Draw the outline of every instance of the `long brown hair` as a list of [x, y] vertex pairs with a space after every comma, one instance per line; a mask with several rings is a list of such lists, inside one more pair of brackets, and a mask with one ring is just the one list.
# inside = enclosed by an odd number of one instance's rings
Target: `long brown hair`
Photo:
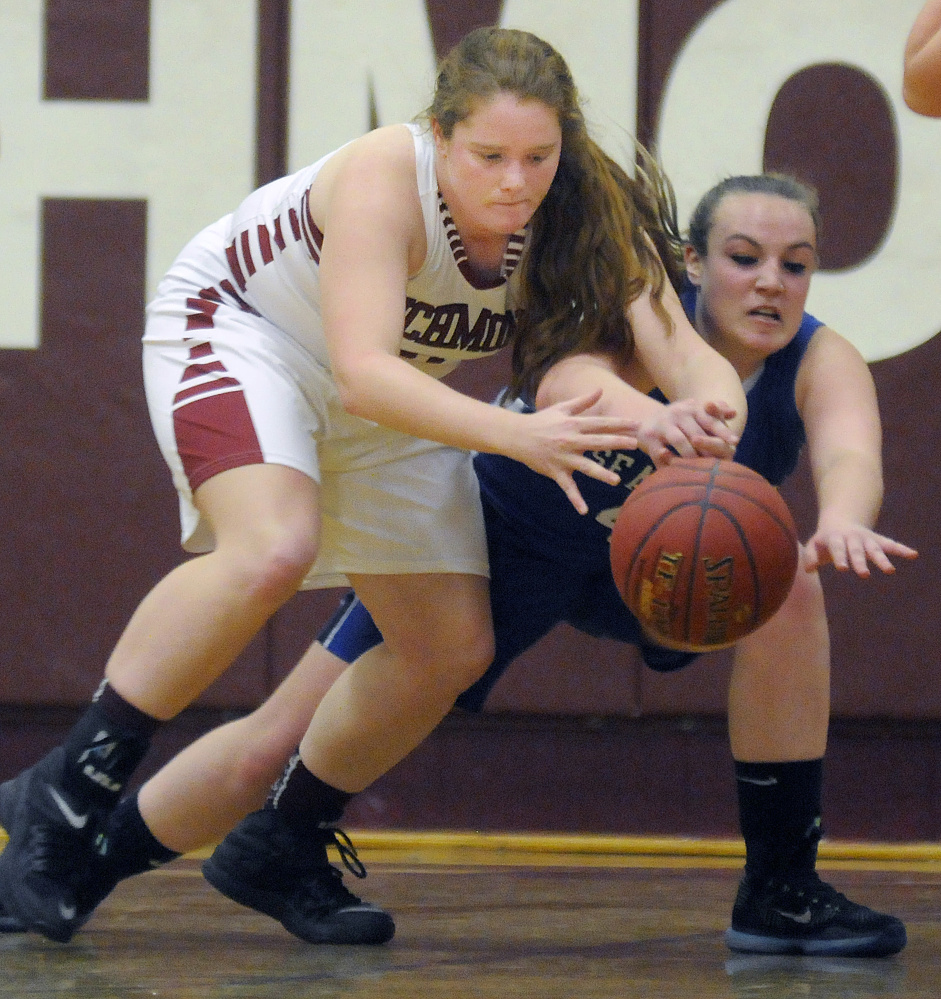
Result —
[[[640, 149], [637, 178], [632, 178], [589, 136], [574, 81], [565, 61], [553, 47], [529, 32], [487, 26], [468, 33], [439, 66], [434, 98], [424, 117], [437, 123], [446, 140], [451, 138], [455, 126], [470, 116], [478, 102], [508, 91], [521, 100], [539, 100], [557, 114], [563, 138], [559, 166], [549, 191], [532, 218], [529, 248], [521, 265], [522, 290], [513, 355], [513, 393], [533, 393], [547, 367], [564, 356], [585, 351], [631, 351], [633, 340], [624, 309], [649, 285], [658, 300], [666, 279], [674, 280], [678, 239], [669, 188], [650, 156]], [[643, 236], [648, 231], [654, 247]]]

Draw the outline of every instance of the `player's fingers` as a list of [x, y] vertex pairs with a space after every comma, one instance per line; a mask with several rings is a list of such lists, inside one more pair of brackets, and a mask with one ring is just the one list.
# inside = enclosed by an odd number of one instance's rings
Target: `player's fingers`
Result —
[[918, 551], [910, 546], [895, 541], [887, 538], [880, 538], [883, 550], [888, 554], [908, 559], [918, 558]]
[[710, 436], [700, 435], [690, 441], [699, 455], [713, 457], [727, 460], [732, 458], [734, 454], [734, 446], [725, 440]]
[[656, 437], [659, 446], [667, 446], [673, 449], [680, 457], [695, 457], [697, 453], [696, 448], [692, 442], [690, 435], [691, 427], [687, 429], [676, 425], [666, 425]]
[[872, 563], [885, 574], [890, 574], [896, 571], [895, 567], [881, 546], [875, 545], [869, 550], [869, 557]]
[[595, 461], [584, 457], [579, 457], [572, 463], [572, 470], [581, 472], [587, 476], [611, 485], [618, 485], [620, 481], [618, 474], [612, 470], [607, 468]]
[[917, 558], [918, 554], [915, 549], [880, 535], [874, 535], [869, 548], [869, 556], [872, 562], [885, 573], [894, 573], [896, 569], [889, 556], [894, 556], [908, 559]]
[[622, 450], [635, 450], [638, 445], [638, 439], [635, 434], [628, 432], [617, 432], [619, 433], [589, 434], [580, 434], [572, 441], [573, 447], [580, 452], [588, 450], [599, 451]]
[[635, 435], [641, 426], [640, 420], [610, 416], [605, 417], [593, 416], [589, 417], [582, 416], [575, 418], [574, 431], [583, 437], [594, 434]]
[[561, 488], [578, 513], [583, 515], [587, 513], [588, 509], [587, 505], [571, 475], [567, 476], [561, 474], [555, 477], [555, 480]]
[[728, 420], [735, 417], [737, 411], [724, 402], [720, 401], [709, 401], [704, 404], [704, 409], [711, 415], [722, 421]]
[[810, 571], [817, 571], [823, 566], [832, 561], [830, 549], [824, 537], [819, 535], [813, 535], [803, 547], [803, 551], [805, 570]]
[[830, 560], [836, 569], [843, 572], [849, 568], [849, 559], [845, 541], [842, 537], [836, 536], [828, 540], [827, 545], [827, 551], [829, 552]]
[[570, 400], [557, 404], [558, 408], [563, 411], [574, 415], [578, 415], [588, 409], [600, 400], [603, 391], [599, 388], [592, 393]]
[[722, 419], [704, 419], [700, 418], [698, 422], [702, 430], [708, 435], [719, 438], [730, 443], [737, 443], [739, 439], [738, 435], [734, 434]]
[[[846, 550], [848, 565], [858, 577], [865, 578], [870, 577], [869, 558], [874, 556], [875, 552], [861, 541], [854, 539], [846, 544]], [[881, 555], [881, 549], [878, 550]]]

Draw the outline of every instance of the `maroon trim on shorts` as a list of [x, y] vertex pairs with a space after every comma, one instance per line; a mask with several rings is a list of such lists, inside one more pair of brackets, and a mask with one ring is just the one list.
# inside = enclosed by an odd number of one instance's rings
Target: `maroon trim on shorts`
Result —
[[[185, 369], [174, 402], [173, 422], [176, 444], [188, 482], [194, 492], [203, 483], [221, 471], [246, 465], [264, 463], [264, 458], [242, 387], [238, 379], [228, 373], [223, 362], [218, 357], [207, 363], [201, 359], [214, 355], [212, 344], [206, 340], [190, 345], [189, 355], [192, 362]], [[181, 384], [205, 375], [213, 375], [212, 379], [183, 389]]]
[[264, 463], [264, 458], [246, 402], [243, 390], [198, 397], [175, 410], [173, 420], [177, 449], [188, 481], [193, 491], [214, 475], [229, 469], [254, 464]]

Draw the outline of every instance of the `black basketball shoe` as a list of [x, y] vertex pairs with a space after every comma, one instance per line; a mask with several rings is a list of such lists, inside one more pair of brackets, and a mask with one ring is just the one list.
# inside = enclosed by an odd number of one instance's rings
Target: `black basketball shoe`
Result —
[[27, 931], [26, 925], [17, 917], [9, 913], [5, 906], [0, 901], [0, 933], [23, 933]]
[[903, 950], [907, 941], [905, 926], [899, 919], [852, 902], [820, 879], [816, 872], [811, 870], [767, 879], [756, 878], [747, 872], [740, 885], [733, 908], [732, 923], [725, 935], [726, 944], [734, 951], [758, 954], [787, 954], [856, 957], [885, 957]]
[[365, 877], [365, 870], [346, 835], [332, 826], [321, 827], [302, 837], [289, 828], [275, 809], [263, 809], [250, 814], [227, 836], [203, 865], [203, 875], [220, 892], [235, 901], [278, 920], [291, 933], [308, 942], [334, 944], [380, 944], [392, 939], [395, 927], [392, 917], [382, 909], [364, 902], [343, 885], [341, 872], [328, 862], [327, 845], [335, 844], [347, 869], [357, 877]]
[[25, 928], [38, 932], [55, 941], [66, 943], [91, 914], [79, 899], [82, 883], [96, 860], [95, 845], [102, 818], [97, 811], [76, 808], [61, 787], [60, 780], [63, 769], [64, 749], [57, 747], [35, 765], [0, 786], [0, 822], [8, 833], [9, 842], [0, 856], [0, 890], [7, 916], [21, 920]]

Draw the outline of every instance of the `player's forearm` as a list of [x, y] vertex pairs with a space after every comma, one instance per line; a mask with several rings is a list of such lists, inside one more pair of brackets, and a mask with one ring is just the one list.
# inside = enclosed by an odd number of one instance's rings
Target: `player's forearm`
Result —
[[688, 398], [703, 402], [723, 402], [735, 411], [735, 416], [727, 420], [727, 425], [736, 435], [741, 436], [747, 417], [747, 401], [741, 381], [731, 364], [715, 351], [709, 349], [687, 359], [686, 364], [681, 367], [677, 375], [676, 395], [669, 398]]
[[353, 414], [410, 435], [469, 450], [511, 454], [519, 415], [496, 407], [459, 392], [420, 371], [401, 359], [378, 353], [360, 358], [354, 370], [338, 381], [343, 406]]
[[583, 396], [602, 389], [602, 397], [592, 408], [591, 413], [643, 420], [652, 416], [661, 408], [662, 404], [630, 385], [617, 370], [613, 359], [607, 356], [583, 354], [570, 357], [554, 364], [545, 374], [539, 386], [535, 401], [538, 409]]
[[827, 462], [813, 468], [818, 500], [818, 520], [822, 524], [830, 520], [848, 521], [871, 528], [875, 525], [881, 508], [884, 490], [881, 463], [879, 459], [861, 452], [847, 451], [834, 456]]

